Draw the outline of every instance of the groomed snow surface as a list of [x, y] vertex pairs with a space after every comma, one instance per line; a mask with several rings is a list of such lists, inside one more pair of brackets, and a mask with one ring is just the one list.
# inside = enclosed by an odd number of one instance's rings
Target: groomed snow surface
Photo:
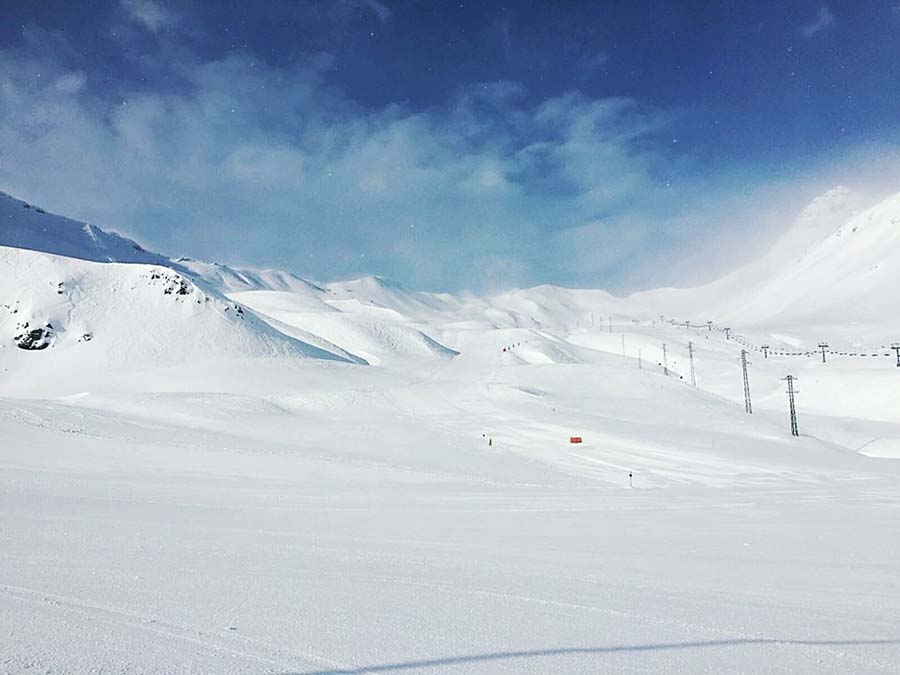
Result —
[[[622, 300], [601, 292], [541, 287], [488, 296], [411, 293], [379, 277], [322, 286], [279, 271], [256, 272], [142, 253], [139, 260], [105, 260], [96, 248], [137, 253], [131, 241], [96, 230], [85, 240], [70, 221], [0, 198], [0, 527], [0, 673], [207, 673], [319, 675], [385, 673], [900, 673], [900, 370], [889, 344], [900, 323], [878, 300], [867, 313], [862, 300], [900, 267], [885, 264], [896, 231], [882, 225], [900, 211], [891, 200], [866, 213], [842, 215], [846, 195], [838, 189], [815, 202], [786, 235], [805, 251], [790, 279], [766, 272], [780, 253], [704, 289], [657, 291]], [[818, 283], [835, 256], [850, 276], [829, 302], [779, 290]], [[800, 438], [790, 436], [782, 376], [796, 374]], [[748, 350], [754, 413], [744, 413], [740, 350]], [[858, 251], [850, 255], [821, 222], [828, 216]], [[65, 252], [52, 245], [54, 218], [65, 228]], [[690, 386], [689, 342], [693, 344], [696, 387]], [[817, 343], [829, 341], [824, 365]], [[809, 311], [785, 313], [795, 301]]]

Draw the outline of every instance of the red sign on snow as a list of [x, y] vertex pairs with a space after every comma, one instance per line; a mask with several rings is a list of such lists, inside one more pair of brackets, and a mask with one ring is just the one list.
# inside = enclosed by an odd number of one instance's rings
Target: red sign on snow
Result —
[[578, 444], [582, 443], [582, 437], [578, 436], [573, 436], [571, 437], [570, 438], [570, 444]]

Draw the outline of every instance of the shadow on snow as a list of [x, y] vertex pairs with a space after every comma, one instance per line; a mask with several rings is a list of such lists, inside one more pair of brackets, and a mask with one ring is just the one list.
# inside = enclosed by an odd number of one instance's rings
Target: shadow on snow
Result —
[[379, 664], [346, 669], [332, 669], [285, 673], [281, 675], [361, 675], [368, 673], [399, 671], [474, 663], [506, 660], [575, 655], [709, 648], [748, 645], [848, 646], [900, 645], [900, 639], [894, 640], [885, 639], [873, 640], [787, 640], [771, 638], [743, 639], [734, 639], [636, 645], [619, 645], [595, 647], [575, 647], [499, 652]]

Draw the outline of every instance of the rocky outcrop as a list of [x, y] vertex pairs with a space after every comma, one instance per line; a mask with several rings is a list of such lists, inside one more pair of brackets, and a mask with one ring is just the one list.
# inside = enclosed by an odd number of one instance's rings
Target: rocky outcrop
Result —
[[30, 328], [29, 323], [25, 322], [17, 327], [22, 331], [13, 338], [19, 349], [36, 351], [45, 349], [50, 346], [53, 336], [53, 326], [49, 323], [42, 327]]

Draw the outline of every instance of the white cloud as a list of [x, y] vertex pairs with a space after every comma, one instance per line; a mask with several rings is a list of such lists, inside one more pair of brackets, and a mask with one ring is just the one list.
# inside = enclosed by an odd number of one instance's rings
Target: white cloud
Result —
[[80, 92], [86, 83], [86, 76], [81, 72], [71, 72], [60, 76], [56, 81], [54, 85], [57, 90], [63, 93], [75, 95]]
[[174, 18], [172, 14], [158, 3], [151, 0], [121, 0], [121, 5], [131, 20], [137, 23], [152, 32], [156, 33], [173, 22]]
[[124, 231], [163, 253], [284, 267], [321, 279], [382, 272], [414, 286], [436, 288], [597, 279], [622, 265], [622, 257], [656, 245], [650, 223], [661, 229], [677, 214], [660, 196], [659, 169], [673, 165], [653, 141], [669, 126], [669, 115], [643, 108], [629, 99], [591, 99], [574, 92], [530, 104], [520, 86], [509, 83], [479, 83], [460, 92], [446, 105], [418, 112], [399, 105], [365, 111], [326, 83], [329, 60], [322, 57], [290, 68], [272, 68], [249, 55], [235, 54], [206, 63], [193, 56], [173, 65], [186, 86], [173, 93], [124, 92], [115, 99], [95, 96], [82, 78], [38, 51], [0, 53], [0, 188], [50, 209]]
[[817, 34], [830, 28], [835, 24], [835, 16], [827, 6], [821, 6], [815, 17], [808, 23], [802, 26], [800, 31], [804, 38], [810, 38]]

